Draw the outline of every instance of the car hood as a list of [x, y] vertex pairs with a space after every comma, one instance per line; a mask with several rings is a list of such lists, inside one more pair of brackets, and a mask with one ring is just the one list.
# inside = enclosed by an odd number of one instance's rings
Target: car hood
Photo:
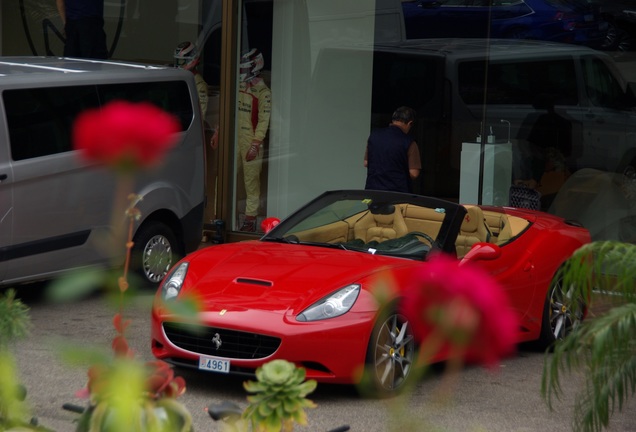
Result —
[[368, 290], [369, 278], [378, 272], [391, 268], [418, 265], [418, 261], [322, 247], [273, 243], [258, 241], [250, 241], [210, 247], [191, 255], [189, 262], [187, 291], [194, 293], [204, 304], [204, 310], [228, 309], [256, 309], [273, 311], [299, 313], [307, 307], [327, 295], [351, 283], [360, 283]]

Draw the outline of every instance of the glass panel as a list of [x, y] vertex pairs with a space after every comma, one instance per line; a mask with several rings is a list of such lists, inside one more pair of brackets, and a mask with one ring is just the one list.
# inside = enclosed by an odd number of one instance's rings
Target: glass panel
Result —
[[[242, 2], [240, 44], [242, 54], [257, 48], [263, 59], [244, 59], [242, 72], [247, 79], [256, 74], [252, 80], [237, 82], [237, 145], [235, 161], [234, 215], [232, 225], [235, 230], [257, 230], [264, 215], [284, 216], [325, 190], [346, 187], [363, 187], [365, 172], [362, 162], [366, 137], [369, 133], [370, 119], [373, 52], [369, 50], [352, 55], [339, 55], [330, 48], [362, 43], [372, 47], [375, 35], [376, 1], [346, 2], [331, 0], [256, 2], [246, 0]], [[381, 22], [390, 23], [392, 14], [383, 12]], [[255, 222], [250, 221], [243, 227], [246, 216], [255, 218]], [[383, 23], [378, 31], [388, 29]], [[266, 101], [271, 97], [271, 109]], [[253, 154], [256, 159], [247, 161]], [[394, 12], [401, 8], [391, 7]]]

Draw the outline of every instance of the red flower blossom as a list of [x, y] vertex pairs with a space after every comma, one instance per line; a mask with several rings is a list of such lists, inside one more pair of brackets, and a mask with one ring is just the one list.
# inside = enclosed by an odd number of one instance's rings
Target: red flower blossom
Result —
[[457, 261], [444, 255], [438, 255], [424, 265], [415, 273], [412, 285], [406, 289], [400, 308], [411, 324], [415, 337], [425, 346], [427, 338], [432, 337], [441, 338], [441, 352], [462, 355], [464, 359], [479, 362], [488, 366], [493, 366], [503, 357], [515, 351], [519, 321], [517, 315], [512, 309], [505, 293], [498, 283], [480, 268], [467, 263], [461, 264]]
[[124, 101], [112, 101], [101, 109], [88, 110], [80, 114], [74, 123], [73, 138], [75, 148], [81, 151], [82, 156], [87, 160], [99, 162], [122, 169], [151, 166], [157, 164], [168, 150], [175, 144], [175, 135], [180, 129], [178, 120], [172, 115], [149, 103], [131, 103]]
[[126, 328], [131, 324], [131, 320], [124, 320], [121, 313], [116, 313], [113, 319], [113, 325], [117, 332], [117, 335], [113, 339], [111, 346], [116, 356], [121, 357], [127, 357], [131, 358], [135, 355], [130, 348], [127, 340], [125, 336], [125, 332]]
[[163, 361], [154, 361], [152, 362], [147, 362], [146, 366], [149, 370], [150, 375], [147, 380], [147, 388], [151, 397], [154, 399], [158, 399], [164, 397], [176, 398], [184, 393], [186, 389], [185, 380], [181, 377], [174, 377], [174, 371], [169, 364]]

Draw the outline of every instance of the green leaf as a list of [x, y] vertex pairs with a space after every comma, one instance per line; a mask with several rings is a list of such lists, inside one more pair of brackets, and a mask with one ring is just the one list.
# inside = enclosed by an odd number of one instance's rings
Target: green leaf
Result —
[[185, 297], [182, 299], [180, 298], [173, 301], [165, 302], [162, 304], [169, 312], [190, 323], [199, 321], [199, 314], [201, 310], [200, 304], [195, 298], [189, 297]]
[[272, 414], [275, 410], [276, 406], [272, 406], [266, 403], [262, 403], [258, 405], [258, 409], [257, 410], [259, 415], [265, 417], [266, 417]]
[[107, 272], [99, 269], [88, 269], [70, 273], [53, 281], [47, 290], [46, 295], [48, 300], [59, 303], [77, 301], [102, 288], [107, 277]]
[[267, 417], [263, 422], [259, 423], [265, 427], [268, 432], [280, 432], [282, 425], [283, 422], [281, 417], [274, 415]]
[[309, 394], [313, 392], [317, 387], [317, 382], [314, 380], [308, 380], [299, 386], [299, 392], [300, 396], [304, 397]]
[[71, 365], [76, 366], [88, 366], [96, 364], [109, 364], [112, 360], [112, 354], [108, 351], [102, 348], [86, 346], [79, 346], [71, 343], [61, 342], [57, 346], [57, 350], [62, 360]]

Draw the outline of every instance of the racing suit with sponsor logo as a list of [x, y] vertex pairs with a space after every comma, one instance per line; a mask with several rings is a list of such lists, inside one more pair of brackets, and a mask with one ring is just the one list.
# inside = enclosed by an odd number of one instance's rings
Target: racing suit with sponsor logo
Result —
[[[268, 130], [271, 111], [271, 91], [262, 78], [256, 77], [247, 82], [241, 82], [239, 87], [238, 108], [238, 146], [239, 158], [243, 165], [243, 174], [246, 193], [246, 216], [257, 216], [260, 202], [260, 177], [264, 150], [263, 143]], [[257, 145], [257, 154], [255, 158], [247, 161], [248, 154], [252, 145]]]

